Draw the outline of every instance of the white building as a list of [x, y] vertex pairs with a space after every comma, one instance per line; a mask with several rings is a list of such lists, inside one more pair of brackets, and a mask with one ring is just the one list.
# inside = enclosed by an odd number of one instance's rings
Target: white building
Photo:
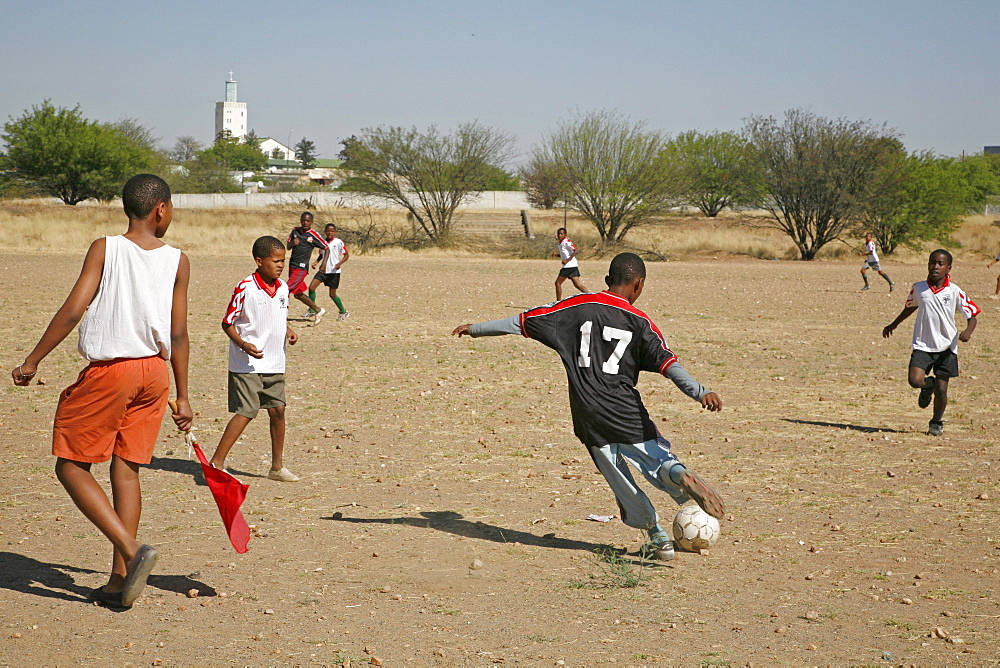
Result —
[[295, 151], [291, 148], [280, 142], [270, 137], [263, 140], [260, 144], [260, 150], [270, 159], [293, 161], [297, 160]]
[[232, 137], [242, 141], [246, 138], [248, 130], [247, 104], [237, 101], [237, 83], [233, 78], [233, 72], [229, 72], [229, 79], [226, 83], [226, 92], [225, 101], [216, 102], [215, 121], [215, 138], [219, 137], [223, 132], [227, 133]]

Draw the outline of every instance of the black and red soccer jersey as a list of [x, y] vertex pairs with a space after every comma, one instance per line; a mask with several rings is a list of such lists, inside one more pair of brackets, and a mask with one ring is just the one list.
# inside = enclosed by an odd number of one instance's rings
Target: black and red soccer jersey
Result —
[[290, 245], [294, 239], [298, 239], [299, 243], [291, 247], [291, 256], [289, 260], [289, 266], [296, 268], [306, 268], [311, 257], [314, 248], [322, 250], [326, 249], [328, 245], [321, 235], [312, 229], [304, 230], [300, 227], [292, 228], [292, 230], [285, 245]]
[[667, 369], [678, 360], [652, 321], [622, 296], [607, 291], [598, 293], [577, 295], [556, 303], [531, 309], [521, 314], [519, 320], [522, 334], [558, 351], [568, 375], [570, 401], [575, 433], [585, 445], [598, 447], [613, 443], [637, 443], [656, 438], [657, 431], [644, 406], [635, 385], [640, 371], [648, 371], [666, 375]]

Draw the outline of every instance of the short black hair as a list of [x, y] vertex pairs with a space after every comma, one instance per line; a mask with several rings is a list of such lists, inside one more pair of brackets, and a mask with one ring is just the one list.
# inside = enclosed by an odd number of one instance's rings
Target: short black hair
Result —
[[557, 234], [560, 232], [567, 233], [567, 229], [565, 227], [561, 227], [557, 229]]
[[254, 258], [264, 259], [269, 257], [277, 250], [282, 250], [286, 247], [280, 240], [272, 236], [262, 236], [255, 241], [252, 248], [252, 254]]
[[148, 217], [152, 210], [161, 203], [170, 202], [171, 198], [170, 188], [164, 180], [154, 174], [138, 174], [127, 181], [123, 188], [122, 197], [124, 211], [130, 220], [142, 220]]
[[314, 214], [308, 211], [305, 211], [300, 214], [300, 221], [304, 216], [308, 216], [309, 218], [314, 220]]
[[327, 223], [324, 227], [324, 229], [333, 227], [331, 228], [337, 229], [337, 227], [335, 223]]
[[931, 252], [928, 259], [930, 260], [933, 256], [937, 254], [941, 254], [945, 256], [949, 265], [953, 265], [953, 259], [952, 254], [948, 251], [944, 249], [939, 248]]
[[646, 278], [646, 271], [644, 262], [638, 255], [628, 252], [618, 254], [613, 259], [610, 265], [607, 280], [609, 287], [627, 285], [632, 283], [636, 278]]

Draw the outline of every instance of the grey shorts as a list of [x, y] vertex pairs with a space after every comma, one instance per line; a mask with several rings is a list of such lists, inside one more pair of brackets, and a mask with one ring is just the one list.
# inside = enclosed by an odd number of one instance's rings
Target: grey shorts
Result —
[[880, 263], [879, 261], [870, 261], [866, 260], [864, 263], [863, 268], [869, 268], [877, 272], [881, 272]]
[[255, 418], [260, 409], [280, 407], [285, 405], [285, 375], [281, 373], [264, 374], [252, 373], [228, 372], [228, 411], [250, 419]]

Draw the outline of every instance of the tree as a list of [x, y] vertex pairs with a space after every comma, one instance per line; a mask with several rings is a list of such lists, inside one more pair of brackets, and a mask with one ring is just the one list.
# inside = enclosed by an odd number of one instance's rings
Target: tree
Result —
[[260, 150], [223, 132], [212, 146], [199, 153], [199, 159], [207, 160], [226, 169], [236, 171], [259, 171], [265, 169], [267, 165], [267, 157]]
[[384, 200], [398, 205], [407, 210], [432, 241], [440, 242], [448, 237], [456, 208], [473, 194], [481, 192], [493, 170], [506, 162], [513, 151], [513, 138], [502, 131], [473, 122], [460, 125], [452, 134], [441, 134], [433, 125], [424, 133], [415, 128], [387, 127], [366, 128], [357, 136], [343, 142], [350, 170], [364, 192], [369, 192]]
[[297, 159], [300, 163], [303, 169], [311, 169], [316, 167], [316, 161], [317, 157], [315, 143], [304, 137], [292, 148], [296, 154]]
[[154, 135], [152, 129], [144, 126], [135, 118], [128, 117], [111, 124], [112, 127], [138, 145], [147, 149], [152, 152], [158, 152], [159, 138]]
[[169, 155], [171, 159], [178, 163], [185, 163], [195, 158], [197, 154], [205, 148], [203, 144], [194, 137], [186, 135], [178, 137]]
[[481, 185], [481, 190], [486, 191], [520, 191], [522, 187], [518, 177], [498, 167], [490, 166], [486, 171], [484, 180]]
[[555, 165], [546, 161], [540, 155], [533, 155], [527, 164], [521, 166], [519, 170], [522, 186], [528, 200], [534, 207], [545, 209], [552, 209], [563, 200], [565, 186]]
[[551, 165], [565, 187], [565, 201], [567, 205], [583, 214], [597, 229], [602, 241], [620, 242], [629, 231], [677, 202], [677, 194], [673, 188], [676, 180], [670, 165], [664, 158], [665, 138], [659, 131], [647, 130], [642, 122], [634, 122], [614, 112], [594, 111], [579, 116], [560, 125], [558, 130], [533, 151], [532, 161], [542, 165]]
[[217, 193], [242, 192], [243, 188], [232, 177], [228, 169], [203, 156], [199, 156], [184, 163], [177, 170], [170, 172], [166, 179], [172, 191], [176, 193]]
[[690, 131], [681, 134], [667, 144], [666, 157], [676, 168], [678, 175], [678, 184], [683, 203], [698, 208], [706, 217], [716, 217], [721, 210], [737, 202], [743, 190], [746, 160], [746, 148], [744, 140], [737, 134], [729, 132], [718, 132], [703, 134], [696, 131]]
[[751, 203], [770, 212], [775, 225], [792, 239], [803, 260], [812, 260], [823, 246], [837, 238], [860, 219], [884, 182], [882, 176], [887, 165], [898, 158], [903, 149], [895, 131], [868, 121], [830, 120], [800, 109], [787, 111], [783, 124], [772, 117], [753, 116], [745, 122], [744, 134], [749, 146], [753, 183], [748, 196]]
[[921, 242], [934, 240], [942, 244], [949, 243], [953, 233], [969, 210], [980, 206], [991, 193], [996, 192], [997, 181], [987, 162], [975, 158], [958, 160], [936, 156], [928, 152], [903, 157], [895, 164], [889, 165], [886, 185], [873, 200], [863, 219], [863, 230], [870, 230], [886, 255], [891, 255], [900, 245], [917, 249]]
[[34, 106], [19, 118], [6, 123], [3, 138], [8, 145], [8, 161], [21, 177], [35, 183], [39, 188], [71, 205], [93, 198], [108, 200], [119, 194], [123, 183], [137, 172], [147, 171], [156, 161], [155, 152], [125, 134], [115, 126], [85, 119], [78, 108], [71, 109], [56, 107], [46, 100], [40, 105]]

